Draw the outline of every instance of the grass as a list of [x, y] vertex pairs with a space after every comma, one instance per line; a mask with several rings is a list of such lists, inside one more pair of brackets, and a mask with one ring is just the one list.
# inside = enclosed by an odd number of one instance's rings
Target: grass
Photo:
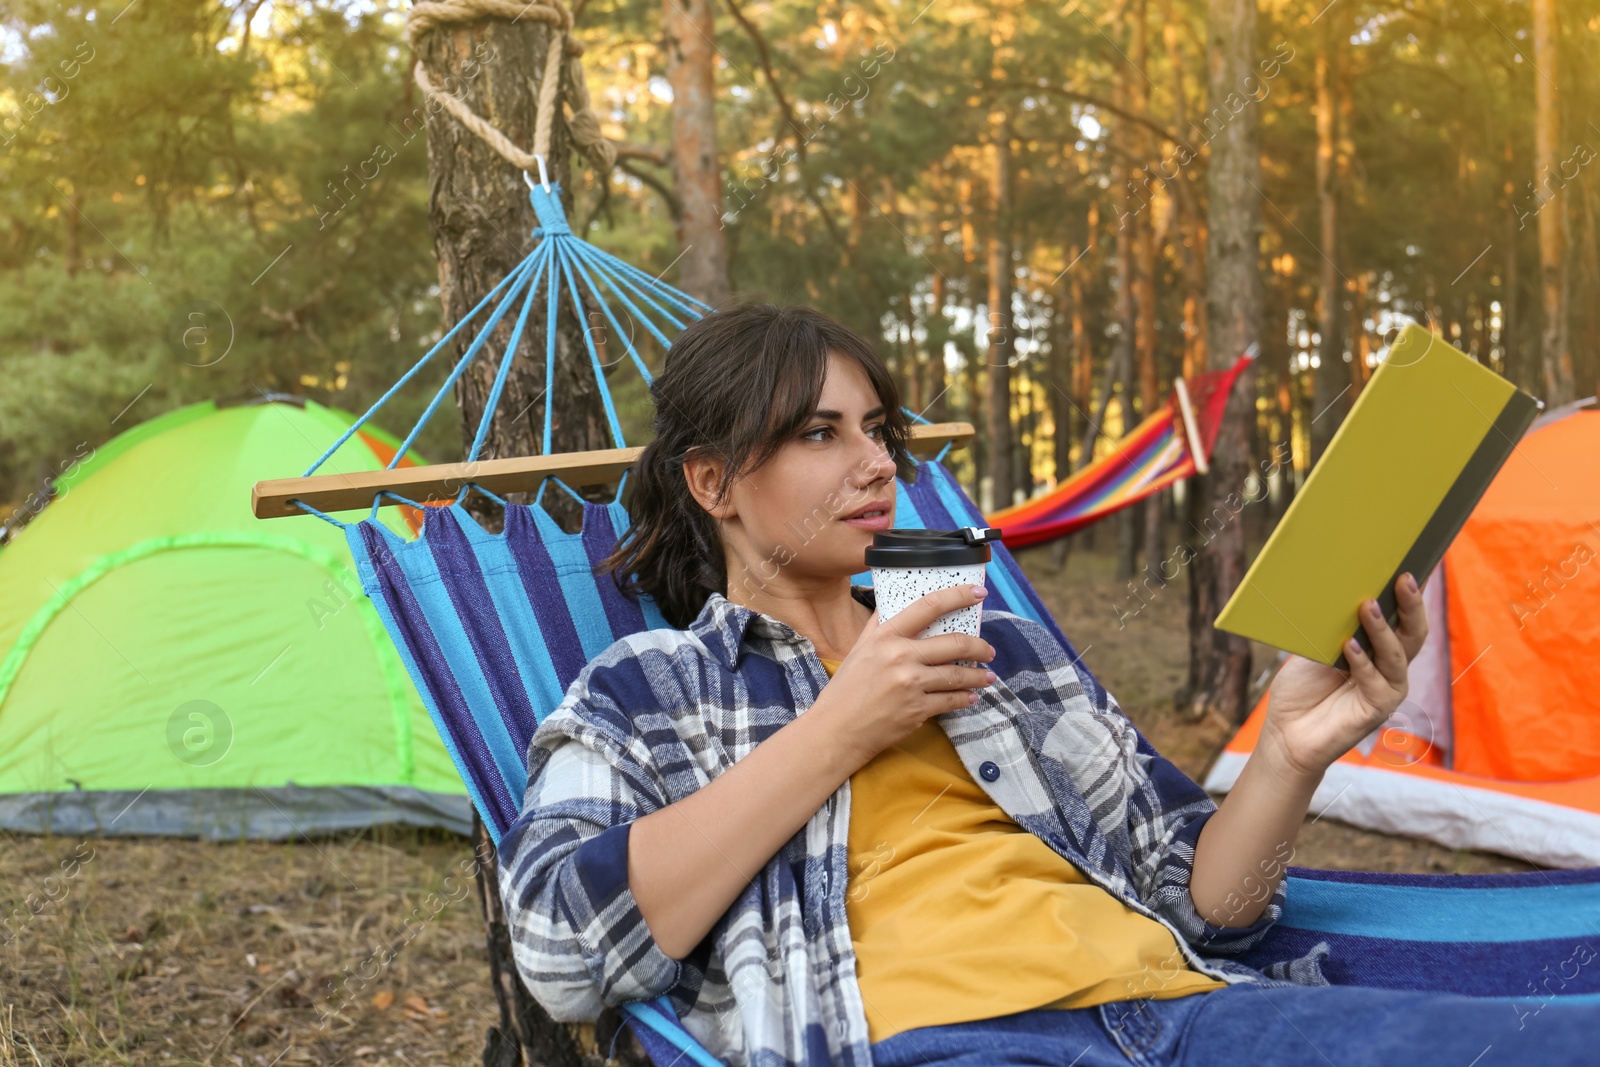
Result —
[[[455, 1063], [475, 1061], [494, 1011], [467, 841], [441, 833], [390, 830], [351, 834], [300, 844], [249, 842], [218, 844], [162, 839], [7, 838], [0, 854], [0, 905], [11, 915], [23, 912], [0, 951], [4, 1007], [0, 1012], [0, 1067], [34, 1062], [77, 1064]], [[85, 845], [91, 850], [74, 877], [46, 886]]]

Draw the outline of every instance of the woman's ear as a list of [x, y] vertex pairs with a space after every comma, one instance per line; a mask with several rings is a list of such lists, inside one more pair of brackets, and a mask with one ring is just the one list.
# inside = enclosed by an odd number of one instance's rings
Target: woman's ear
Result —
[[682, 466], [687, 488], [696, 501], [711, 517], [720, 521], [731, 517], [736, 513], [730, 498], [718, 501], [718, 491], [726, 462], [719, 456], [710, 456], [700, 453], [691, 453], [683, 462]]

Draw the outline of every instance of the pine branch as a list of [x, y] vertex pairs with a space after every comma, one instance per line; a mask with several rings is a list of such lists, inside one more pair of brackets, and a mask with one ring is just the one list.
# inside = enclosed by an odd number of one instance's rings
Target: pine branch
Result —
[[728, 5], [735, 18], [750, 37], [757, 50], [763, 71], [786, 123], [795, 136], [797, 155], [802, 162], [806, 157], [806, 133], [781, 89], [772, 66], [769, 49], [762, 35], [754, 24], [745, 16], [737, 0], [727, 0]]

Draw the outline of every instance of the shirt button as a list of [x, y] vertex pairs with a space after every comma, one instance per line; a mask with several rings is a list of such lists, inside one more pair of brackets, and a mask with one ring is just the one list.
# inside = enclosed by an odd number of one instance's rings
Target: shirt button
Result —
[[1000, 768], [993, 761], [985, 761], [980, 765], [979, 772], [984, 779], [991, 782], [996, 781], [1000, 775]]

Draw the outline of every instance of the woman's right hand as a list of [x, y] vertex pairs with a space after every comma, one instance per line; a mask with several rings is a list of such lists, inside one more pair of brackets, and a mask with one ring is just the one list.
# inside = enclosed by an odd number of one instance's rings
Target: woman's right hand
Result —
[[883, 623], [875, 611], [814, 706], [830, 718], [837, 717], [836, 733], [857, 768], [937, 714], [967, 707], [979, 699], [976, 691], [992, 683], [996, 677], [985, 668], [955, 665], [955, 659], [987, 664], [996, 652], [984, 639], [965, 634], [948, 634], [922, 638], [917, 636], [941, 616], [981, 601], [982, 586], [963, 584], [924, 595]]

